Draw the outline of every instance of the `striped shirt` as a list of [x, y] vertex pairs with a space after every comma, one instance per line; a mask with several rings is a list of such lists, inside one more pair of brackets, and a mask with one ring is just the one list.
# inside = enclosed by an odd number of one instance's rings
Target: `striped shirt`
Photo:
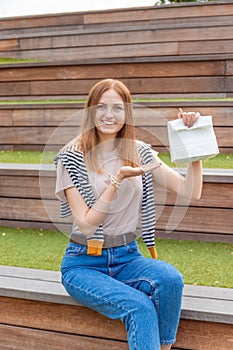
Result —
[[[70, 146], [64, 148], [55, 158], [55, 164], [57, 165], [59, 158], [68, 172], [73, 183], [79, 191], [88, 207], [91, 208], [96, 201], [96, 199], [93, 193], [91, 185], [88, 180], [88, 172], [85, 163], [83, 153], [74, 149], [74, 146]], [[143, 197], [142, 198], [142, 236], [147, 247], [154, 247], [155, 229], [155, 209], [152, 172], [148, 172], [142, 176]], [[137, 148], [142, 164], [147, 164], [152, 162], [153, 160], [152, 152], [150, 146], [140, 141], [136, 141]], [[64, 200], [61, 203], [60, 217], [65, 217], [72, 214], [68, 201]], [[93, 236], [87, 239], [95, 239], [103, 241], [104, 239], [103, 230], [103, 226], [100, 224]]]

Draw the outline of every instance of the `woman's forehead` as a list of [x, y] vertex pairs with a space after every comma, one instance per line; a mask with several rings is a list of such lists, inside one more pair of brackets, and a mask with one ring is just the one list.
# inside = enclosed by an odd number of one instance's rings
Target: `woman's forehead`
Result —
[[123, 103], [123, 101], [120, 95], [112, 88], [112, 89], [105, 91], [101, 97], [99, 102], [101, 103], [108, 104], [112, 104]]

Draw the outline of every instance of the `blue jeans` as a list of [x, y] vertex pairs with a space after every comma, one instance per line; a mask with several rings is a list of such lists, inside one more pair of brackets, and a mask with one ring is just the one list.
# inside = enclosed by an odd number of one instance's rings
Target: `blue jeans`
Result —
[[136, 240], [128, 245], [122, 246], [116, 248], [104, 249], [101, 256], [93, 256], [87, 255], [87, 247], [76, 243], [69, 243], [64, 256], [61, 269], [62, 275], [62, 282], [67, 292], [81, 304], [86, 306], [112, 319], [119, 319], [124, 323], [128, 334], [128, 342], [130, 350], [160, 350], [160, 344], [167, 345], [174, 344], [180, 316], [183, 282], [181, 274], [171, 265], [163, 261], [151, 259], [143, 257], [138, 248]]

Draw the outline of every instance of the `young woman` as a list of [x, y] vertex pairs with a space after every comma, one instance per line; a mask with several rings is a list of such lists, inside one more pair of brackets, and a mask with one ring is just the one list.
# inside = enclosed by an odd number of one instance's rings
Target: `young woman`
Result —
[[[157, 153], [145, 143], [135, 140], [131, 96], [125, 85], [118, 80], [106, 79], [96, 84], [90, 91], [86, 105], [86, 112], [80, 136], [64, 148], [56, 157], [57, 173], [56, 195], [61, 200], [61, 216], [73, 215], [74, 223], [69, 243], [64, 256], [61, 269], [63, 284], [69, 294], [82, 304], [112, 319], [119, 319], [124, 323], [128, 333], [129, 350], [169, 350], [175, 341], [180, 315], [183, 283], [181, 274], [170, 264], [156, 259], [156, 252], [154, 244], [154, 235], [155, 223], [153, 181], [184, 197], [197, 199], [201, 196], [202, 182], [201, 161], [188, 164], [185, 178], [178, 174], [160, 160]], [[138, 248], [135, 234], [140, 214], [143, 239], [151, 253], [152, 259], [143, 257]], [[178, 115], [187, 126], [192, 126], [200, 115], [196, 113], [185, 113], [180, 109]]]

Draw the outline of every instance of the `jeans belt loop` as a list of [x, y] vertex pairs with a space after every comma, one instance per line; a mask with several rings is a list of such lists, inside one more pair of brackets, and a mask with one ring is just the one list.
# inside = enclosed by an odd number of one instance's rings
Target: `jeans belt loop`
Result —
[[127, 245], [126, 236], [124, 233], [123, 236], [124, 246], [126, 246]]

